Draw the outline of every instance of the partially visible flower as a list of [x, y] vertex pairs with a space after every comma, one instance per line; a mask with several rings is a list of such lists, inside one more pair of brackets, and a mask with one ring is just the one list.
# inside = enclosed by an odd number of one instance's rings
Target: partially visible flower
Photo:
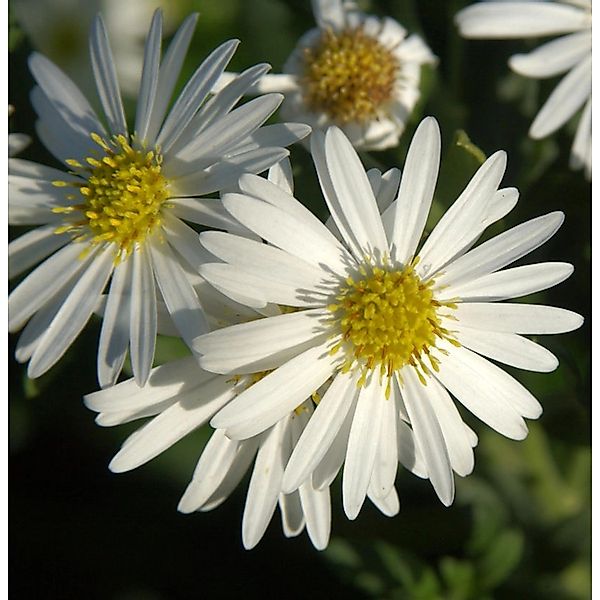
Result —
[[581, 316], [558, 308], [497, 301], [530, 294], [558, 284], [573, 272], [571, 264], [541, 263], [500, 270], [537, 248], [557, 231], [564, 218], [560, 211], [530, 220], [471, 249], [486, 228], [506, 215], [515, 205], [519, 194], [515, 188], [498, 189], [507, 164], [504, 152], [496, 152], [481, 167], [417, 252], [433, 197], [439, 166], [441, 140], [437, 122], [429, 117], [419, 125], [409, 149], [397, 199], [382, 214], [356, 152], [342, 132], [333, 126], [325, 135], [313, 132], [311, 150], [324, 195], [342, 242], [294, 198], [255, 176], [241, 177], [241, 194], [227, 194], [222, 201], [230, 214], [269, 245], [222, 232], [204, 232], [200, 238], [207, 250], [224, 262], [201, 266], [202, 275], [224, 294], [259, 308], [274, 302], [296, 308], [295, 312], [231, 326], [199, 337], [194, 343], [202, 368], [218, 373], [239, 373], [266, 363], [274, 370], [219, 411], [210, 423], [233, 439], [246, 440], [269, 428], [324, 382], [332, 380], [292, 452], [283, 480], [283, 492], [292, 492], [333, 455], [338, 468], [343, 463], [343, 501], [347, 517], [355, 519], [369, 491], [393, 488], [400, 440], [414, 434], [415, 448], [425, 462], [425, 471], [441, 501], [448, 506], [454, 498], [454, 471], [463, 477], [473, 470], [475, 437], [465, 424], [449, 393], [484, 422], [510, 439], [523, 439], [527, 434], [525, 418], [538, 418], [542, 410], [537, 400], [516, 380], [484, 357], [533, 371], [552, 371], [559, 363], [551, 353], [521, 335], [567, 332], [582, 325]]
[[77, 81], [85, 92], [94, 93], [94, 83], [89, 71], [87, 56], [88, 37], [86, 29], [98, 12], [102, 13], [112, 34], [112, 48], [115, 58], [117, 76], [124, 96], [136, 97], [143, 65], [144, 42], [147, 31], [146, 24], [156, 8], [162, 7], [165, 12], [165, 35], [170, 35], [176, 28], [177, 16], [172, 3], [164, 0], [149, 1], [145, 0], [87, 0], [83, 3], [79, 0], [12, 0], [16, 18], [34, 48], [48, 57], [71, 77]]
[[161, 62], [162, 14], [157, 10], [150, 26], [133, 133], [126, 122], [113, 60], [103, 21], [99, 16], [94, 20], [90, 38], [91, 60], [106, 127], [74, 83], [47, 58], [34, 53], [28, 62], [37, 84], [30, 96], [39, 118], [36, 127], [39, 137], [53, 155], [71, 169], [67, 172], [18, 158], [9, 160], [9, 223], [21, 225], [41, 225], [13, 241], [9, 247], [9, 275], [13, 277], [44, 261], [17, 286], [9, 297], [9, 330], [15, 331], [27, 324], [15, 350], [18, 361], [29, 361], [28, 376], [37, 377], [55, 364], [79, 334], [94, 311], [98, 309], [109, 281], [98, 353], [98, 377], [102, 387], [115, 383], [129, 349], [134, 376], [140, 386], [146, 381], [153, 361], [158, 314], [166, 310], [186, 343], [208, 329], [200, 301], [193, 287], [202, 283], [196, 268], [206, 257], [194, 230], [183, 221], [226, 229], [237, 227], [217, 199], [198, 197], [233, 188], [242, 172], [263, 172], [289, 153], [284, 147], [310, 133], [307, 125], [288, 123], [261, 127], [283, 100], [280, 94], [265, 95], [234, 109], [241, 97], [269, 68], [265, 63], [248, 69], [217, 94], [210, 93], [237, 48], [237, 39], [222, 44], [200, 65], [169, 110], [170, 103], [198, 15], [189, 16], [174, 37]]
[[356, 148], [379, 150], [396, 145], [420, 95], [419, 85], [422, 65], [436, 63], [436, 58], [417, 34], [408, 35], [404, 27], [389, 17], [378, 18], [358, 11], [353, 3], [340, 0], [312, 0], [313, 10], [318, 27], [311, 29], [300, 38], [296, 47], [284, 65], [282, 74], [266, 74], [254, 88], [256, 92], [276, 91], [286, 94], [281, 111], [282, 117], [308, 123], [314, 129], [323, 129], [332, 124], [340, 126]]
[[509, 59], [509, 65], [513, 71], [526, 77], [541, 79], [566, 74], [545, 102], [530, 127], [529, 134], [533, 139], [541, 139], [553, 133], [561, 127], [583, 106], [583, 111], [579, 121], [571, 152], [570, 166], [574, 169], [585, 168], [586, 178], [591, 179], [591, 149], [592, 145], [591, 122], [592, 32], [591, 0], [562, 0], [543, 2], [536, 0], [506, 1], [493, 0], [475, 4], [458, 12], [455, 19], [460, 32], [465, 38], [484, 39], [528, 38], [563, 35], [557, 39], [544, 44], [527, 54], [516, 54]]

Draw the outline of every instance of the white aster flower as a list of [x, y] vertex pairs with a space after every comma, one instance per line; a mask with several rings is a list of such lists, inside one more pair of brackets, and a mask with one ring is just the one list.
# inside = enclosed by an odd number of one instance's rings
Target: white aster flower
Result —
[[454, 496], [453, 470], [461, 476], [472, 471], [475, 436], [465, 425], [450, 393], [477, 417], [508, 438], [522, 439], [528, 434], [524, 418], [539, 418], [542, 409], [537, 400], [516, 380], [484, 357], [525, 369], [549, 372], [558, 366], [555, 356], [520, 334], [548, 334], [572, 330], [582, 323], [580, 315], [554, 307], [497, 302], [548, 288], [567, 278], [574, 268], [566, 263], [539, 263], [500, 270], [538, 247], [555, 233], [564, 219], [559, 211], [528, 221], [471, 249], [484, 230], [512, 210], [519, 194], [515, 188], [497, 189], [505, 170], [505, 153], [497, 152], [484, 163], [417, 252], [432, 200], [439, 166], [440, 136], [437, 122], [429, 117], [420, 124], [409, 149], [397, 199], [381, 215], [370, 184], [357, 155], [347, 138], [337, 127], [312, 136], [312, 153], [323, 192], [342, 242], [293, 197], [257, 177], [245, 176], [240, 179], [241, 194], [227, 194], [223, 201], [230, 214], [269, 244], [217, 232], [201, 233], [201, 242], [224, 263], [205, 264], [200, 271], [211, 284], [238, 301], [260, 307], [272, 302], [298, 308], [295, 312], [228, 327], [200, 337], [194, 342], [202, 368], [219, 373], [241, 373], [287, 361], [220, 410], [210, 423], [233, 439], [247, 439], [272, 426], [322, 383], [332, 380], [293, 451], [283, 478], [283, 492], [292, 492], [317, 470], [343, 468], [343, 501], [347, 517], [355, 518], [369, 490], [390, 490], [393, 486], [400, 440], [411, 432], [428, 477], [442, 502], [449, 506]]
[[503, 1], [494, 0], [475, 4], [458, 12], [455, 18], [461, 34], [467, 38], [485, 38], [496, 39], [540, 37], [561, 35], [557, 39], [547, 42], [527, 54], [517, 54], [510, 58], [509, 65], [513, 71], [526, 77], [541, 79], [566, 74], [550, 95], [536, 116], [529, 130], [529, 135], [534, 139], [544, 138], [559, 129], [583, 106], [583, 111], [579, 121], [572, 148], [570, 166], [574, 169], [585, 168], [586, 177], [591, 178], [591, 151], [592, 145], [591, 122], [592, 34], [591, 0], [573, 0], [541, 1], [537, 0]]
[[357, 11], [353, 3], [336, 0], [314, 0], [312, 4], [317, 26], [305, 33], [284, 65], [282, 74], [265, 75], [253, 89], [257, 92], [282, 92], [286, 97], [281, 110], [282, 118], [297, 120], [321, 129], [333, 124], [342, 128], [355, 147], [378, 150], [397, 145], [406, 123], [420, 95], [419, 85], [422, 65], [436, 63], [436, 58], [417, 34], [408, 36], [405, 28], [389, 17], [380, 18]]
[[[188, 221], [228, 229], [233, 223], [217, 199], [194, 197], [232, 188], [242, 172], [260, 173], [289, 153], [284, 147], [308, 134], [310, 128], [295, 123], [261, 127], [283, 99], [278, 93], [263, 96], [234, 109], [242, 94], [267, 71], [269, 65], [258, 65], [247, 70], [214, 96], [210, 92], [236, 49], [237, 39], [222, 44], [200, 65], [168, 112], [169, 105], [198, 16], [192, 15], [182, 24], [161, 61], [162, 14], [157, 10], [150, 26], [133, 133], [129, 134], [105, 27], [100, 16], [94, 20], [90, 38], [91, 61], [105, 121], [100, 119], [74, 83], [50, 61], [38, 53], [31, 56], [30, 67], [37, 84], [30, 97], [39, 118], [36, 127], [39, 137], [55, 157], [72, 169], [67, 172], [25, 160], [9, 160], [9, 222], [18, 225], [41, 225], [13, 241], [9, 247], [9, 275], [16, 276], [43, 260], [9, 295], [9, 329], [14, 332], [27, 323], [16, 350], [18, 361], [29, 361], [28, 376], [38, 377], [56, 363], [78, 335], [95, 309], [104, 311], [98, 354], [98, 375], [101, 386], [115, 383], [129, 349], [135, 379], [141, 386], [148, 377], [154, 354], [158, 312], [168, 312], [182, 338], [188, 342], [208, 328], [194, 285], [202, 283], [195, 271], [206, 255]], [[101, 296], [111, 279], [108, 295]]]

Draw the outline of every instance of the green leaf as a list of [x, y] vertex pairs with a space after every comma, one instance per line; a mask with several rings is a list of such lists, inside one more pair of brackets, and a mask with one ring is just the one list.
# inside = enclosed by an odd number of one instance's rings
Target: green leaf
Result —
[[507, 529], [500, 533], [491, 544], [479, 562], [477, 570], [481, 587], [485, 590], [489, 590], [494, 588], [501, 584], [510, 574], [520, 561], [523, 553], [524, 540], [521, 532], [514, 529]]
[[447, 596], [449, 600], [466, 600], [470, 598], [475, 598], [476, 581], [474, 565], [471, 562], [458, 560], [452, 557], [444, 557], [440, 562], [439, 569], [443, 579], [448, 589]]

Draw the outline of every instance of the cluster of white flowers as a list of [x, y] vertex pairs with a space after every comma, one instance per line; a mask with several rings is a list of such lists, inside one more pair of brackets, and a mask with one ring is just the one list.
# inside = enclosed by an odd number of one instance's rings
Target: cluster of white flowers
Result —
[[[411, 141], [403, 169], [365, 170], [355, 149], [380, 149], [395, 146], [417, 101], [422, 65], [437, 61], [422, 39], [390, 18], [375, 18], [340, 0], [314, 0], [316, 27], [303, 35], [280, 75], [266, 75], [270, 65], [260, 63], [236, 75], [225, 71], [239, 42], [225, 41], [200, 64], [172, 105], [171, 100], [198, 17], [188, 16], [162, 54], [162, 12], [156, 11], [148, 33], [134, 125], [127, 124], [113, 57], [102, 17], [94, 18], [90, 38], [91, 65], [103, 114], [98, 116], [74, 82], [43, 55], [34, 53], [28, 62], [36, 84], [31, 94], [38, 137], [66, 170], [12, 157], [9, 163], [9, 217], [11, 224], [36, 226], [9, 244], [9, 275], [17, 277], [37, 265], [15, 288], [9, 297], [10, 331], [22, 329], [15, 355], [36, 378], [57, 363], [95, 313], [103, 318], [96, 361], [100, 389], [84, 399], [102, 427], [143, 419], [150, 419], [127, 439], [109, 467], [119, 473], [144, 464], [207, 422], [214, 429], [178, 507], [181, 512], [208, 511], [223, 503], [253, 465], [242, 524], [243, 545], [250, 549], [260, 541], [278, 504], [286, 537], [306, 530], [316, 549], [328, 546], [331, 518], [330, 486], [342, 470], [343, 507], [348, 519], [355, 519], [367, 497], [388, 517], [398, 513], [397, 466], [430, 481], [444, 506], [454, 502], [454, 472], [463, 478], [473, 470], [477, 435], [462, 419], [455, 400], [496, 431], [515, 440], [527, 436], [525, 420], [539, 418], [542, 406], [519, 382], [488, 359], [531, 371], [550, 372], [559, 365], [552, 353], [523, 335], [563, 333], [581, 326], [581, 316], [560, 308], [503, 301], [546, 289], [568, 278], [574, 268], [565, 263], [537, 263], [505, 268], [546, 242], [564, 222], [560, 211], [540, 216], [476, 245], [482, 233], [516, 207], [518, 190], [501, 187], [507, 156], [500, 150], [486, 160], [422, 243], [438, 175], [442, 138], [435, 118], [424, 118]], [[537, 116], [530, 135], [541, 138], [561, 126], [590, 96], [589, 2], [568, 6], [534, 2], [491, 2], [468, 8], [456, 17], [464, 36], [490, 37], [577, 32], [524, 56], [512, 57], [511, 66], [520, 73], [541, 78], [571, 70]], [[288, 146], [301, 140], [307, 141], [330, 219], [324, 224], [295, 197]], [[156, 339], [159, 333], [181, 336], [191, 350], [190, 357], [153, 367]], [[573, 147], [573, 166], [589, 166], [591, 105], [588, 99]], [[134, 378], [117, 383], [128, 353]], [[281, 104], [284, 122], [264, 125]], [[200, 234], [188, 223], [212, 230]]]

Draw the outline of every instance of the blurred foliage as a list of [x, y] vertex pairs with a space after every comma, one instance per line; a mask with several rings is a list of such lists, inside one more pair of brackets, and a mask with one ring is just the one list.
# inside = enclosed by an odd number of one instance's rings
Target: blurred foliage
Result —
[[[568, 218], [559, 233], [527, 261], [558, 260], [574, 263], [576, 270], [568, 282], [523, 301], [542, 302], [575, 310], [586, 317], [586, 324], [576, 332], [539, 340], [560, 358], [561, 368], [549, 375], [509, 370], [541, 400], [545, 411], [524, 442], [509, 441], [462, 413], [480, 437], [474, 474], [457, 482], [457, 498], [452, 508], [441, 507], [429, 484], [403, 472], [397, 480], [403, 509], [390, 520], [366, 506], [356, 522], [347, 522], [339, 501], [339, 486], [334, 485], [333, 540], [324, 554], [314, 551], [305, 536], [285, 541], [276, 516], [259, 548], [247, 553], [241, 549], [240, 527], [245, 487], [215, 513], [182, 516], [174, 510], [209, 433], [199, 430], [144, 467], [124, 475], [110, 475], [105, 466], [135, 424], [101, 430], [81, 402], [81, 396], [96, 389], [95, 352], [99, 329], [94, 321], [55, 368], [37, 381], [27, 379], [25, 366], [10, 363], [10, 432], [11, 567], [14, 597], [130, 599], [262, 597], [269, 594], [290, 598], [356, 598], [474, 600], [497, 599], [583, 600], [591, 597], [590, 526], [590, 187], [581, 174], [567, 169], [572, 132], [562, 130], [546, 140], [527, 139], [529, 124], [554, 81], [537, 83], [512, 74], [505, 63], [513, 52], [531, 47], [523, 41], [463, 41], [456, 33], [451, 18], [465, 0], [376, 0], [358, 4], [377, 14], [391, 16], [424, 37], [440, 60], [436, 68], [423, 69], [422, 97], [397, 148], [362, 156], [366, 166], [401, 167], [412, 132], [424, 114], [434, 114], [442, 128], [443, 162], [429, 228], [451, 203], [486, 156], [504, 148], [510, 158], [503, 185], [518, 187], [522, 196], [516, 208], [487, 235], [552, 210], [563, 210]], [[278, 73], [299, 36], [314, 25], [309, 3], [289, 0], [172, 0], [169, 9], [178, 21], [194, 9], [201, 14], [180, 85], [215, 46], [231, 36], [243, 41], [230, 66], [236, 71], [267, 60]], [[12, 1], [9, 5], [10, 101], [16, 108], [9, 129], [34, 135], [34, 114], [27, 98], [33, 83], [26, 66], [27, 56], [36, 45], [13, 19]], [[308, 153], [300, 146], [291, 150], [298, 197], [323, 218], [326, 212]], [[161, 337], [157, 349], [157, 362], [167, 361], [186, 352], [179, 341]], [[22, 155], [52, 165], [48, 152], [36, 141]], [[126, 105], [131, 119], [134, 104], [130, 98]], [[12, 238], [25, 231], [14, 227]]]

